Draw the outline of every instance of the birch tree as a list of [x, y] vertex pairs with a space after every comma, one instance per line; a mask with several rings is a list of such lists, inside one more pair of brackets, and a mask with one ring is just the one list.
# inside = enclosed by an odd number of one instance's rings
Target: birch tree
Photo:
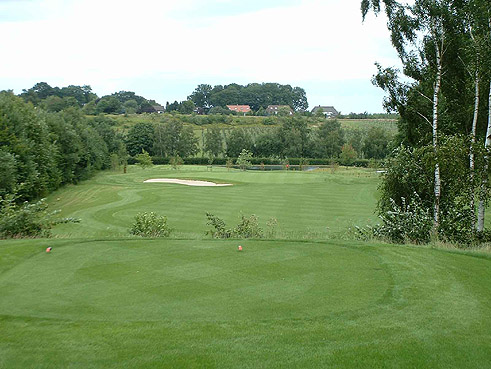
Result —
[[487, 15], [487, 20], [488, 26], [487, 30], [488, 38], [485, 47], [486, 56], [485, 60], [487, 61], [486, 68], [488, 72], [489, 84], [488, 109], [488, 117], [486, 134], [485, 139], [485, 156], [484, 173], [479, 193], [479, 199], [477, 223], [477, 231], [481, 233], [484, 229], [484, 225], [488, 180], [489, 157], [488, 154], [491, 147], [491, 76], [489, 75], [489, 71], [491, 68], [490, 62], [491, 56], [491, 11], [490, 6], [488, 3]]
[[[433, 153], [435, 158], [434, 171], [434, 207], [433, 211], [434, 217], [434, 232], [437, 232], [440, 220], [441, 179], [438, 152], [440, 95], [443, 75], [443, 59], [445, 52], [446, 33], [444, 21], [450, 19], [452, 15], [450, 2], [437, 0], [417, 0], [412, 4], [398, 2], [391, 0], [382, 0], [388, 21], [387, 25], [391, 35], [392, 44], [397, 51], [405, 69], [411, 77], [422, 76], [421, 69], [425, 67], [429, 70], [433, 70], [433, 98], [424, 97], [432, 102], [432, 115], [431, 120], [423, 113], [417, 113], [431, 125]], [[362, 11], [363, 19], [371, 9], [377, 14], [381, 11], [381, 0], [362, 0]], [[425, 51], [431, 45], [434, 50], [434, 57], [430, 57]]]

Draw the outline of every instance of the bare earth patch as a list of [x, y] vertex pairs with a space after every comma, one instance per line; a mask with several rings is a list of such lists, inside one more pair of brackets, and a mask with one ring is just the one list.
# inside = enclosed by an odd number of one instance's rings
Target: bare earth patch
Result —
[[144, 183], [166, 183], [179, 184], [191, 186], [203, 186], [210, 187], [221, 186], [219, 187], [228, 186], [232, 186], [232, 184], [225, 184], [227, 183], [220, 184], [212, 182], [207, 181], [191, 180], [176, 179], [166, 178], [162, 178], [158, 179], [149, 179], [144, 181]]

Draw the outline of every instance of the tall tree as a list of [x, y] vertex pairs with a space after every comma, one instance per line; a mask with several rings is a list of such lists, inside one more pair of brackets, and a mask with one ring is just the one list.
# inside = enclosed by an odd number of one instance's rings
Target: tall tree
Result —
[[[431, 126], [431, 139], [434, 157], [434, 232], [438, 230], [440, 219], [440, 207], [442, 188], [439, 157], [440, 113], [442, 80], [444, 64], [444, 56], [447, 46], [447, 39], [451, 37], [448, 33], [453, 29], [456, 16], [454, 12], [454, 1], [432, 0], [415, 0], [413, 4], [405, 4], [392, 0], [383, 0], [388, 21], [388, 27], [391, 34], [391, 40], [404, 66], [406, 74], [417, 81], [421, 85], [428, 81], [432, 82], [432, 98], [428, 97], [424, 92], [416, 90], [423, 98], [431, 102], [431, 118], [426, 114], [416, 111], [419, 116]], [[362, 0], [362, 13], [364, 18], [370, 9], [377, 13], [381, 11], [381, 0]], [[392, 85], [393, 99], [398, 99], [397, 92], [407, 93], [409, 89], [402, 89]], [[381, 87], [387, 88], [386, 74], [379, 77]]]

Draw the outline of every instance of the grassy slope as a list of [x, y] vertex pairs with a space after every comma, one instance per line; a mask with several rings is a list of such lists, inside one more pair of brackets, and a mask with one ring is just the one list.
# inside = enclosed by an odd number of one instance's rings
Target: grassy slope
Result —
[[[59, 367], [82, 368], [185, 368], [202, 367], [281, 368], [342, 368], [391, 367], [438, 368], [490, 367], [491, 347], [491, 276], [489, 259], [429, 249], [342, 242], [245, 241], [242, 254], [236, 250], [237, 241], [195, 240], [125, 240], [108, 241], [58, 240], [30, 240], [2, 241], [0, 252], [0, 368], [48, 368]], [[51, 255], [43, 252], [47, 245], [54, 246]]]
[[[62, 215], [82, 218], [82, 223], [59, 226], [55, 231], [57, 236], [86, 237], [125, 237], [134, 217], [140, 211], [154, 211], [168, 217], [170, 225], [174, 228], [176, 237], [202, 238], [207, 228], [205, 212], [209, 211], [225, 220], [230, 228], [238, 223], [241, 211], [244, 215], [255, 214], [259, 216], [262, 228], [266, 228], [266, 223], [272, 216], [277, 218], [282, 236], [300, 238], [307, 234], [309, 238], [326, 238], [330, 235], [345, 231], [351, 224], [364, 224], [377, 220], [373, 212], [376, 201], [377, 174], [370, 170], [340, 168], [336, 173], [326, 172], [245, 172], [216, 168], [211, 172], [204, 167], [183, 167], [180, 171], [172, 170], [167, 166], [158, 166], [144, 170], [131, 166], [127, 174], [106, 172], [100, 174], [93, 179], [76, 186], [70, 186], [55, 193], [49, 199], [53, 207], [62, 209]], [[142, 183], [145, 179], [163, 177], [207, 179], [219, 182], [231, 182], [235, 186], [225, 187], [192, 187], [180, 185], [153, 183]]]

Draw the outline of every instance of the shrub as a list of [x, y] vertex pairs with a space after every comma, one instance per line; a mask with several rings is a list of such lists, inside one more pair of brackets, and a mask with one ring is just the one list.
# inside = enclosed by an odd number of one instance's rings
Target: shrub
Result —
[[10, 196], [0, 200], [0, 238], [13, 238], [36, 237], [51, 237], [51, 228], [58, 224], [74, 222], [79, 222], [79, 219], [69, 218], [55, 219], [54, 216], [59, 213], [59, 210], [49, 212], [44, 198], [34, 203], [25, 202], [20, 205], [16, 205], [14, 196]]
[[205, 233], [210, 235], [214, 238], [263, 238], [263, 232], [259, 225], [257, 216], [253, 215], [247, 217], [243, 215], [241, 216], [241, 220], [237, 226], [233, 229], [227, 229], [225, 222], [220, 218], [208, 212], [207, 211], [206, 215], [208, 219], [207, 225], [213, 227]]
[[409, 242], [419, 244], [428, 243], [431, 239], [433, 224], [432, 216], [429, 209], [423, 206], [422, 202], [419, 196], [415, 193], [409, 204], [407, 204], [405, 198], [401, 198], [402, 204], [398, 205], [395, 201], [391, 199], [392, 209], [387, 211], [381, 211], [379, 217], [383, 223], [373, 227], [367, 226], [363, 228], [356, 227], [356, 234], [357, 238], [365, 240], [375, 237], [385, 239], [391, 242], [398, 243], [402, 243]]
[[232, 230], [230, 230], [226, 229], [226, 226], [224, 221], [220, 218], [208, 212], [207, 211], [206, 215], [208, 219], [207, 225], [211, 226], [213, 228], [206, 232], [206, 234], [210, 234], [213, 238], [230, 238], [232, 235]]
[[144, 237], [168, 237], [172, 230], [167, 223], [167, 217], [159, 215], [153, 212], [144, 212], [142, 213], [138, 213], [135, 217], [135, 221], [130, 230], [131, 234]]
[[184, 163], [183, 159], [178, 155], [177, 155], [170, 158], [169, 163], [172, 167], [174, 170], [178, 170]]
[[258, 218], [255, 214], [248, 217], [241, 215], [241, 220], [233, 231], [234, 237], [239, 238], [263, 238], [263, 232], [258, 223]]
[[135, 158], [138, 164], [143, 169], [150, 167], [153, 165], [152, 159], [149, 154], [148, 152], [143, 149], [142, 148], [142, 153], [138, 154]]
[[236, 163], [240, 168], [240, 169], [244, 171], [253, 164], [250, 163], [253, 155], [249, 150], [243, 149], [239, 155], [239, 157], [237, 159]]

